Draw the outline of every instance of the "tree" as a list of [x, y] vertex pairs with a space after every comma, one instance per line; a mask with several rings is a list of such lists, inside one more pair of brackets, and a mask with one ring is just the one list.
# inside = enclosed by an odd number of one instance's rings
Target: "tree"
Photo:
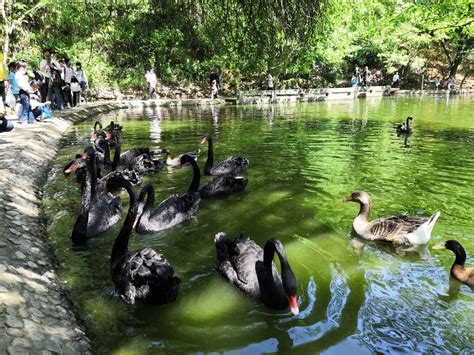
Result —
[[25, 24], [30, 16], [34, 15], [36, 11], [46, 5], [47, 1], [45, 0], [40, 0], [33, 6], [31, 6], [30, 2], [23, 2], [12, 0], [0, 0], [0, 9], [4, 23], [3, 34], [4, 42], [2, 50], [3, 50], [3, 64], [6, 65], [7, 58], [8, 58], [10, 41], [13, 34], [21, 25]]

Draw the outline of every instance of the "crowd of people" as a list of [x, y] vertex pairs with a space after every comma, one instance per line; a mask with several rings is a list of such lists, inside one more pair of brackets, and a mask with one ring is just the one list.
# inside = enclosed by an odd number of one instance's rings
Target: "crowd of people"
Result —
[[42, 59], [38, 67], [31, 69], [26, 60], [13, 61], [8, 64], [8, 74], [2, 64], [0, 71], [1, 84], [0, 89], [0, 117], [5, 117], [7, 109], [13, 114], [17, 114], [21, 124], [30, 124], [50, 118], [53, 110], [62, 110], [79, 105], [82, 101], [87, 103], [88, 99], [87, 95], [88, 81], [87, 76], [80, 62], [76, 62], [74, 69], [69, 58], [58, 60], [52, 58], [52, 49], [45, 49], [42, 54]]

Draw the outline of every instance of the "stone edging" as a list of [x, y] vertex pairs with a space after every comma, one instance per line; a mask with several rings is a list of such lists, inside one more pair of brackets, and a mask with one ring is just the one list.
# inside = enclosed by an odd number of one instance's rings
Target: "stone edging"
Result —
[[0, 353], [39, 353], [43, 351], [64, 354], [78, 353], [82, 354], [91, 352], [91, 346], [82, 326], [77, 319], [72, 305], [62, 289], [61, 283], [56, 274], [56, 259], [45, 239], [45, 227], [40, 218], [42, 190], [47, 178], [49, 163], [55, 158], [61, 138], [70, 125], [96, 115], [118, 109], [153, 106], [158, 103], [153, 101], [128, 101], [91, 104], [69, 110], [60, 117], [45, 123], [38, 123], [15, 129], [14, 131], [0, 134], [0, 220], [4, 226], [0, 232]]

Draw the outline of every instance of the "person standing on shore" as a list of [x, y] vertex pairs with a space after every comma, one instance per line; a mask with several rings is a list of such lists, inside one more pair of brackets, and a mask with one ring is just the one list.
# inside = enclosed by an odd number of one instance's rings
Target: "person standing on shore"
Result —
[[4, 67], [3, 60], [3, 54], [0, 54], [0, 95], [1, 103], [2, 107], [4, 107], [6, 99], [6, 91], [7, 93], [9, 83], [6, 71]]
[[392, 82], [392, 87], [398, 87], [400, 82], [400, 78], [398, 72], [398, 71], [393, 75]]
[[81, 88], [81, 92], [85, 103], [89, 102], [88, 101], [87, 95], [88, 81], [85, 71], [83, 70], [80, 62], [76, 62], [76, 70], [74, 73], [74, 75], [76, 79], [79, 83]]
[[360, 69], [356, 64], [355, 69], [355, 76], [358, 84], [361, 83], [362, 83], [362, 79]]
[[368, 66], [365, 66], [364, 72], [363, 75], [363, 84], [364, 86], [368, 86], [369, 82], [370, 82], [371, 74], [369, 69]]
[[216, 86], [218, 90], [220, 87], [220, 79], [219, 75], [215, 69], [214, 69], [210, 72], [209, 77], [209, 82], [211, 86], [214, 79], [216, 82]]
[[218, 91], [217, 84], [216, 80], [212, 80], [211, 85], [211, 99], [217, 99]]
[[150, 71], [149, 69], [145, 75], [145, 78], [147, 83], [148, 93], [148, 99], [152, 99], [155, 95], [156, 88], [157, 82], [157, 77], [155, 71], [151, 67]]
[[11, 93], [15, 98], [15, 100], [18, 100], [19, 96], [19, 90], [15, 77], [16, 70], [17, 66], [17, 62], [12, 62], [8, 64], [8, 71], [9, 69], [8, 78]]
[[269, 73], [268, 72], [267, 81], [267, 90], [274, 90], [274, 84], [272, 75]]
[[71, 90], [71, 82], [72, 78], [74, 75], [74, 71], [70, 65], [70, 59], [66, 57], [64, 60], [64, 65], [63, 69], [65, 86], [66, 86], [64, 90], [63, 90], [65, 102], [67, 105], [68, 103], [71, 108], [73, 106]]
[[23, 124], [30, 123], [34, 123], [34, 117], [31, 111], [30, 102], [30, 95], [33, 91], [29, 83], [27, 72], [27, 66], [26, 62], [21, 62], [18, 64], [17, 71], [15, 77], [17, 83], [19, 87], [19, 93], [20, 99], [22, 106], [22, 110], [20, 116], [20, 123]]
[[58, 62], [52, 58], [52, 49], [44, 49], [43, 52], [43, 59], [40, 63], [39, 67], [41, 72], [44, 76], [45, 80], [44, 84], [41, 87], [41, 96], [43, 101], [50, 101], [55, 102], [57, 109], [63, 110], [64, 108], [63, 95], [61, 87], [62, 85], [62, 77], [61, 79], [62, 68]]

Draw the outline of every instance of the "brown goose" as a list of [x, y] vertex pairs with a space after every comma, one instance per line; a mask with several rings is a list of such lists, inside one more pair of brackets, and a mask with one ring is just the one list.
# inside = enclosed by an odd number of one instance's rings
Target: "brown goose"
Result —
[[391, 242], [395, 244], [406, 244], [415, 245], [426, 244], [431, 237], [431, 233], [436, 222], [440, 215], [440, 212], [436, 212], [432, 217], [415, 217], [403, 215], [383, 217], [377, 219], [369, 222], [368, 219], [371, 208], [371, 199], [368, 193], [363, 191], [357, 191], [343, 198], [344, 202], [352, 201], [360, 203], [360, 210], [352, 225], [353, 231], [360, 237], [367, 240]]
[[465, 250], [459, 242], [455, 240], [450, 240], [433, 246], [433, 249], [448, 249], [454, 252], [456, 257], [454, 262], [451, 268], [451, 276], [462, 283], [466, 284], [472, 288], [474, 288], [474, 268], [468, 268], [464, 267], [466, 259], [466, 254]]

